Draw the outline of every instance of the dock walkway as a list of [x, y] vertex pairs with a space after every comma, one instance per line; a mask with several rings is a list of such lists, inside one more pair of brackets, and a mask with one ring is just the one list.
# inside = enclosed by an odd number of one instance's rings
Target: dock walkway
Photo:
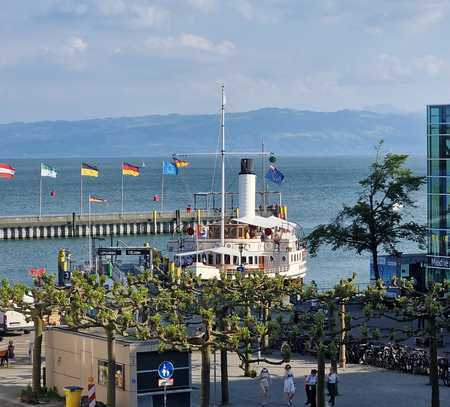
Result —
[[70, 214], [37, 216], [16, 216], [0, 217], [0, 240], [55, 238], [84, 237], [89, 235], [89, 222], [91, 223], [91, 236], [105, 236], [140, 235], [172, 233], [178, 230], [183, 230], [194, 225], [198, 221], [204, 225], [215, 222], [220, 221], [220, 211], [211, 211], [199, 210], [195, 211], [178, 210], [161, 212], [157, 211], [126, 213], [91, 213], [90, 220], [88, 214], [79, 215], [74, 213]]

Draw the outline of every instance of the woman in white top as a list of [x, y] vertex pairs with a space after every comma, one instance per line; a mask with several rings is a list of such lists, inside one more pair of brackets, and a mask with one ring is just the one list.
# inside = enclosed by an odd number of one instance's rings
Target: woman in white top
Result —
[[261, 396], [261, 403], [262, 407], [267, 405], [269, 401], [270, 389], [271, 381], [271, 377], [270, 373], [268, 369], [264, 367], [261, 371], [259, 376], [258, 379], [259, 380], [262, 393]]
[[329, 393], [330, 398], [329, 401], [330, 406], [333, 407], [335, 406], [335, 398], [337, 394], [337, 374], [335, 369], [330, 367], [330, 371], [327, 377], [327, 385]]
[[294, 375], [293, 375], [291, 366], [289, 364], [285, 366], [284, 381], [284, 391], [285, 397], [288, 402], [288, 406], [293, 406], [293, 401], [292, 401], [295, 395]]

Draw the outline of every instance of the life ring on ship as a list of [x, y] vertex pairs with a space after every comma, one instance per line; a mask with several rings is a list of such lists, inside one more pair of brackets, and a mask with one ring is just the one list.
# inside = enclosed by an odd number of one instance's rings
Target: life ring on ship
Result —
[[227, 244], [226, 245], [227, 248], [231, 248], [232, 246], [233, 245], [229, 243]]
[[266, 242], [264, 246], [265, 250], [273, 250], [274, 246], [273, 243], [269, 242]]

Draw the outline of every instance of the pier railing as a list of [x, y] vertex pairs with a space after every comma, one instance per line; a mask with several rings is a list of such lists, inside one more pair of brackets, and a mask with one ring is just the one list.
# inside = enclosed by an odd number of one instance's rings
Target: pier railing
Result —
[[[66, 214], [44, 215], [40, 217], [35, 215], [13, 216], [0, 217], [0, 240], [11, 239], [34, 239], [54, 237], [80, 237], [89, 235], [89, 221], [91, 225], [91, 232], [92, 236], [113, 235], [154, 234], [169, 233], [191, 226], [199, 220], [203, 225], [218, 221], [220, 217], [220, 211], [193, 210], [153, 211], [145, 212], [109, 213], [95, 213], [79, 215], [74, 213]], [[227, 216], [234, 216], [234, 213], [228, 213]]]

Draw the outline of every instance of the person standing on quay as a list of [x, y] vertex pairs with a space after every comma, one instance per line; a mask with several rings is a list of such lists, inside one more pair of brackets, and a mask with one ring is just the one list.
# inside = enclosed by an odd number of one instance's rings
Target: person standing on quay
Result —
[[260, 385], [262, 394], [261, 395], [261, 406], [265, 406], [268, 404], [270, 397], [271, 376], [268, 369], [264, 367], [261, 371], [259, 376], [258, 378]]
[[293, 375], [291, 366], [288, 363], [285, 367], [284, 380], [284, 391], [285, 397], [288, 402], [288, 406], [294, 406], [293, 401], [295, 394], [294, 375]]
[[312, 407], [316, 407], [316, 396], [317, 374], [317, 370], [312, 368], [311, 373], [311, 374], [306, 376], [305, 379], [305, 390], [307, 398], [305, 405], [309, 405]]

